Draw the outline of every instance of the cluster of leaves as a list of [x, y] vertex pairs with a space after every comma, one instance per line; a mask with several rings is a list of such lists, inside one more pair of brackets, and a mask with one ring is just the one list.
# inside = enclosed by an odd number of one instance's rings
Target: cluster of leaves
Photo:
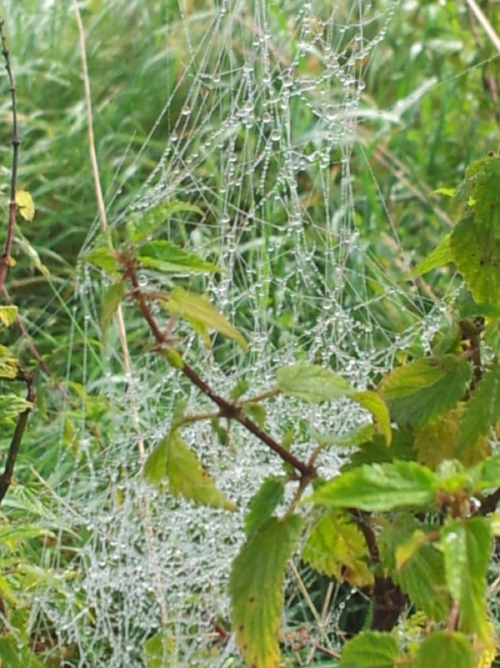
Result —
[[[302, 363], [278, 369], [275, 386], [265, 396], [242, 398], [249, 387], [235, 388], [227, 400], [215, 392], [187, 362], [173, 332], [177, 317], [186, 320], [209, 346], [211, 329], [230, 337], [246, 351], [246, 340], [205, 298], [178, 285], [153, 291], [141, 288], [137, 273], [146, 268], [174, 278], [176, 273], [218, 272], [218, 267], [165, 240], [150, 241], [152, 233], [178, 204], [169, 202], [130, 222], [127, 239], [117, 251], [108, 245], [89, 254], [87, 260], [107, 272], [112, 280], [102, 309], [103, 326], [107, 328], [122, 298], [136, 303], [149, 327], [159, 353], [218, 407], [214, 419], [236, 420], [267, 445], [283, 460], [283, 475], [265, 479], [251, 503], [245, 521], [246, 540], [234, 562], [231, 574], [232, 626], [246, 663], [257, 668], [270, 668], [280, 663], [279, 633], [286, 566], [304, 533], [300, 556], [317, 571], [361, 589], [370, 596], [371, 608], [366, 630], [345, 644], [339, 664], [341, 668], [408, 665], [417, 667], [451, 665], [458, 668], [492, 665], [495, 654], [495, 630], [487, 609], [486, 580], [495, 537], [500, 535], [500, 517], [495, 508], [500, 498], [500, 456], [494, 446], [500, 427], [500, 275], [497, 246], [500, 235], [500, 200], [495, 187], [500, 177], [500, 157], [493, 155], [469, 165], [464, 182], [454, 195], [457, 221], [452, 233], [415, 269], [414, 276], [453, 261], [469, 292], [458, 306], [457, 317], [436, 338], [431, 349], [391, 370], [374, 390], [358, 391], [337, 373], [315, 365]], [[346, 436], [317, 435], [318, 445], [307, 462], [296, 457], [287, 436], [280, 444], [265, 431], [265, 402], [280, 394], [313, 403], [353, 400], [369, 411], [371, 420]], [[181, 435], [182, 426], [201, 418], [184, 414], [181, 406], [165, 438], [149, 456], [143, 473], [151, 483], [189, 500], [232, 511], [235, 505], [221, 492]], [[335, 478], [326, 481], [317, 474], [316, 463], [324, 449], [337, 446], [350, 448], [345, 466]], [[401, 642], [393, 632], [405, 610], [424, 615], [424, 623], [414, 643]], [[165, 332], [157, 325], [152, 302], [171, 314]], [[284, 514], [275, 514], [289, 483], [297, 490]], [[312, 519], [304, 515], [303, 507], [313, 508]]]

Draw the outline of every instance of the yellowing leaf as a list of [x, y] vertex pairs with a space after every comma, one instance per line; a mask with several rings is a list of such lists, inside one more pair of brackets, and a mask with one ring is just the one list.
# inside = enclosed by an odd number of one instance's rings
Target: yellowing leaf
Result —
[[176, 313], [187, 319], [198, 333], [202, 334], [206, 343], [207, 339], [203, 332], [208, 328], [213, 329], [234, 340], [246, 351], [248, 350], [248, 345], [241, 333], [233, 326], [228, 321], [210, 302], [207, 297], [190, 292], [180, 287], [175, 287], [169, 295], [167, 301], [162, 301], [162, 305], [171, 313]]
[[33, 200], [31, 195], [28, 191], [20, 190], [16, 192], [16, 203], [18, 210], [20, 214], [24, 219], [28, 221], [32, 221], [34, 217], [35, 213], [35, 209]]
[[18, 311], [18, 307], [13, 305], [9, 305], [5, 306], [0, 306], [0, 322], [7, 327], [10, 327], [15, 321]]
[[374, 577], [369, 567], [370, 557], [365, 539], [356, 524], [342, 511], [328, 511], [316, 521], [311, 530], [301, 555], [303, 560], [308, 563], [316, 570], [330, 576], [334, 576], [339, 582], [346, 581], [354, 586], [363, 587], [373, 585]]
[[279, 640], [278, 635], [283, 604], [283, 583], [286, 564], [295, 549], [302, 527], [302, 519], [296, 515], [291, 515], [281, 520], [275, 517], [271, 518], [248, 538], [233, 562], [229, 585], [232, 610], [232, 625], [236, 635], [236, 640], [248, 666], [255, 668], [278, 668], [280, 661]]
[[385, 437], [386, 443], [389, 447], [392, 437], [390, 415], [387, 406], [380, 395], [372, 391], [353, 392], [350, 397], [371, 412]]

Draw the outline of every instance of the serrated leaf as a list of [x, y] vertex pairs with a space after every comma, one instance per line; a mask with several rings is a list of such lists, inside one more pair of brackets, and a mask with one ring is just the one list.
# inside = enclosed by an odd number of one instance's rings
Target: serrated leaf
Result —
[[416, 668], [437, 668], [474, 668], [476, 664], [476, 657], [474, 653], [469, 639], [461, 633], [446, 631], [435, 631], [427, 635], [419, 645], [413, 666]]
[[151, 208], [145, 212], [133, 212], [130, 218], [127, 222], [127, 236], [132, 243], [137, 244], [150, 235], [167, 221], [169, 217], [176, 213], [185, 212], [193, 212], [203, 216], [203, 211], [195, 205], [177, 200], [172, 201], [163, 202]]
[[479, 437], [487, 434], [500, 418], [500, 362], [496, 359], [493, 364], [485, 373], [472, 393], [470, 399], [466, 402], [459, 428], [456, 446], [458, 452], [464, 451], [467, 447], [472, 447]]
[[345, 513], [338, 511], [328, 511], [313, 524], [306, 543], [302, 551], [301, 558], [316, 570], [329, 576], [334, 576], [339, 582], [346, 581], [357, 587], [371, 586], [375, 580], [369, 565], [370, 557], [364, 536], [354, 522]]
[[500, 175], [500, 157], [492, 156], [470, 164], [466, 172], [465, 184], [469, 200], [475, 203], [458, 222], [451, 235], [451, 246], [452, 258], [463, 277], [476, 302], [498, 303], [500, 298], [500, 197], [498, 186]]
[[35, 654], [26, 646], [20, 645], [18, 640], [11, 634], [6, 636], [0, 636], [0, 657], [2, 668], [45, 668]]
[[35, 213], [35, 208], [33, 200], [31, 195], [28, 191], [22, 190], [17, 190], [16, 193], [16, 202], [17, 208], [20, 214], [25, 220], [29, 222], [33, 220]]
[[283, 605], [283, 586], [286, 564], [297, 544], [302, 528], [302, 519], [296, 515], [290, 515], [282, 519], [273, 517], [251, 535], [241, 549], [232, 566], [229, 587], [232, 611], [232, 625], [236, 636], [236, 640], [247, 664], [256, 668], [278, 668], [280, 659], [279, 642], [278, 634]]
[[100, 321], [103, 340], [105, 343], [107, 336], [107, 331], [111, 320], [115, 315], [122, 300], [125, 290], [125, 283], [121, 280], [120, 282], [112, 284], [108, 289], [105, 296], [102, 308]]
[[304, 500], [328, 507], [355, 507], [369, 511], [384, 511], [406, 506], [419, 506], [433, 503], [436, 481], [434, 474], [427, 468], [420, 465], [415, 462], [396, 461], [392, 463], [365, 465], [341, 474], [323, 485], [311, 496]]
[[214, 481], [202, 467], [196, 456], [180, 437], [177, 431], [172, 431], [167, 438], [167, 452], [166, 471], [169, 481], [170, 492], [175, 496], [181, 495], [188, 500], [192, 500], [198, 503], [212, 507], [235, 511], [237, 507], [225, 495], [216, 488]]
[[345, 379], [328, 369], [312, 364], [301, 363], [280, 368], [277, 372], [277, 381], [281, 391], [288, 395], [297, 397], [309, 403], [319, 403], [341, 398], [352, 393], [353, 389]]
[[111, 275], [115, 274], [119, 268], [119, 263], [116, 257], [116, 251], [109, 247], [99, 247], [87, 253], [84, 257], [85, 261], [93, 265], [102, 269]]
[[400, 664], [400, 652], [398, 642], [395, 636], [385, 633], [370, 631], [361, 632], [361, 633], [346, 643], [343, 648], [338, 668], [397, 668]]
[[137, 251], [137, 259], [143, 267], [147, 267], [155, 269], [163, 273], [182, 273], [217, 272], [221, 273], [223, 270], [213, 263], [207, 262], [192, 253], [186, 251], [170, 241], [164, 240], [156, 240], [145, 243]]
[[391, 443], [392, 437], [390, 413], [388, 407], [380, 396], [380, 395], [372, 391], [363, 391], [350, 394], [350, 398], [362, 405], [366, 409], [371, 412], [376, 421], [380, 427], [385, 438], [388, 447]]
[[396, 421], [403, 426], [422, 427], [440, 417], [453, 407], [463, 396], [471, 376], [471, 366], [466, 360], [461, 360], [453, 355], [445, 355], [441, 357], [432, 357], [422, 358], [394, 370], [382, 381], [381, 387], [382, 395]]
[[188, 319], [191, 323], [196, 322], [203, 326], [213, 329], [234, 340], [246, 351], [248, 350], [248, 345], [244, 338], [238, 330], [229, 323], [225, 317], [221, 314], [216, 309], [205, 296], [200, 295], [187, 291], [180, 287], [176, 287], [169, 295], [168, 300], [162, 303], [169, 312], [178, 314]]
[[486, 575], [492, 548], [492, 539], [489, 522], [486, 518], [474, 517], [464, 520], [459, 519], [448, 521], [441, 531], [441, 541], [445, 562], [446, 581], [452, 597], [458, 603], [460, 615], [459, 620], [459, 630], [468, 633], [474, 633], [482, 639], [488, 642], [490, 635], [490, 628], [488, 622], [486, 591]]
[[491, 454], [491, 445], [486, 438], [479, 438], [465, 451], [459, 452], [457, 446], [457, 436], [459, 432], [459, 424], [466, 404], [460, 404], [432, 424], [414, 430], [415, 436], [415, 449], [417, 453], [417, 461], [434, 470], [445, 460], [457, 459], [466, 466], [471, 466], [487, 457]]
[[412, 271], [405, 277], [407, 280], [418, 277], [432, 270], [440, 267], [452, 261], [451, 248], [451, 234], [447, 234], [440, 243], [428, 256], [418, 263]]
[[7, 305], [5, 306], [0, 306], [0, 321], [4, 326], [9, 327], [15, 322], [18, 312], [18, 307], [13, 305]]
[[359, 451], [353, 453], [350, 457], [349, 461], [341, 467], [342, 472], [367, 464], [391, 462], [395, 460], [409, 460], [413, 461], [415, 459], [414, 444], [414, 434], [409, 430], [402, 429], [393, 431], [392, 438], [391, 447], [388, 448], [384, 437], [376, 433], [372, 439], [359, 445]]
[[419, 609], [424, 611], [433, 621], [444, 621], [449, 615], [451, 600], [446, 587], [444, 561], [442, 553], [431, 543], [422, 541], [419, 546], [419, 531], [425, 535], [436, 528], [423, 524], [410, 514], [402, 514], [391, 521], [381, 532], [378, 542], [383, 566], [387, 571], [393, 580]]
[[263, 481], [257, 493], [250, 499], [249, 509], [244, 522], [245, 533], [249, 536], [257, 530], [270, 519], [278, 505], [282, 502], [284, 495], [284, 479], [277, 476], [270, 476]]
[[366, 424], [348, 431], [342, 434], [322, 434], [311, 430], [311, 436], [321, 445], [325, 447], [333, 446], [341, 448], [358, 446], [367, 442], [371, 441], [374, 435], [374, 428], [373, 424]]

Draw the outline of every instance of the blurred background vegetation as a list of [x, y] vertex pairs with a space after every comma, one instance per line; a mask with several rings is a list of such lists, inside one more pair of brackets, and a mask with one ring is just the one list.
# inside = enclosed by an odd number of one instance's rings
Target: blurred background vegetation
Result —
[[[396, 6], [386, 34], [364, 65], [366, 86], [361, 95], [351, 162], [356, 226], [363, 260], [374, 258], [370, 267], [376, 287], [380, 273], [402, 286], [404, 274], [436, 245], [452, 224], [446, 199], [432, 193], [436, 188], [457, 186], [469, 162], [499, 148], [500, 102], [500, 71], [497, 51], [463, 0], [422, 1], [402, 0]], [[19, 185], [31, 192], [38, 210], [34, 221], [20, 230], [23, 236], [15, 247], [16, 264], [9, 274], [7, 286], [32, 340], [52, 374], [51, 379], [34, 359], [26, 339], [15, 332], [8, 334], [26, 365], [36, 367], [40, 401], [18, 461], [16, 475], [44, 495], [32, 473], [33, 466], [44, 478], [53, 473], [62, 440], [74, 438], [60, 413], [62, 402], [56, 383], [99, 377], [101, 370], [97, 341], [94, 356], [84, 353], [88, 344], [84, 329], [75, 326], [72, 308], [77, 280], [76, 268], [82, 246], [95, 223], [97, 210], [90, 166], [77, 29], [70, 1], [4, 0], [2, 9], [16, 81], [21, 143]], [[183, 70], [185, 43], [177, 38], [183, 22], [189, 19], [202, 36], [205, 14], [218, 8], [216, 0], [196, 0], [189, 2], [145, 0], [88, 1], [81, 6], [86, 33], [98, 159], [111, 222], [119, 220], [159, 161], [189, 94], [189, 79], [177, 87]], [[0, 88], [2, 183], [5, 216], [11, 160], [11, 117], [7, 78], [3, 76]], [[407, 285], [408, 294], [419, 292], [431, 303], [433, 295], [442, 296], [450, 289], [452, 274], [447, 270], [433, 272], [417, 285]], [[412, 321], [403, 302], [393, 314], [381, 307], [378, 317], [393, 331]], [[101, 425], [99, 438], [105, 438], [105, 403], [87, 405], [87, 419]], [[499, 4], [486, 0], [480, 3], [494, 30], [500, 26]], [[23, 557], [35, 565], [40, 555], [36, 542], [24, 542]], [[304, 199], [314, 191], [313, 171], [302, 176]], [[76, 536], [61, 558], [69, 563], [83, 536]], [[196, 113], [191, 114], [185, 133], [196, 133]], [[303, 65], [313, 77], [316, 64], [312, 58]], [[69, 344], [73, 352], [71, 372], [66, 368]], [[172, 104], [163, 117], [165, 101], [172, 94]], [[12, 511], [22, 520], [26, 505]], [[66, 666], [78, 652], [69, 648]], [[189, 237], [187, 230], [177, 230], [180, 239]], [[385, 8], [385, 0], [374, 0], [373, 5]], [[331, 179], [335, 184], [336, 166], [332, 164]], [[307, 128], [310, 119], [296, 119]], [[34, 647], [41, 657], [46, 649]], [[50, 627], [45, 638], [50, 646]], [[346, 1], [345, 20], [350, 19]]]

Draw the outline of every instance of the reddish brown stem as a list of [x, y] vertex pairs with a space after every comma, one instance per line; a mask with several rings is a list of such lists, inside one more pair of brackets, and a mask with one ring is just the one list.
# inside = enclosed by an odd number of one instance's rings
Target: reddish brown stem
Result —
[[11, 253], [15, 229], [15, 220], [17, 207], [16, 202], [16, 190], [20, 139], [18, 135], [17, 123], [16, 87], [10, 64], [9, 51], [3, 31], [4, 21], [0, 19], [0, 37], [2, 45], [2, 53], [4, 57], [6, 65], [5, 65], [10, 84], [11, 97], [12, 103], [12, 134], [13, 156], [11, 176], [9, 212], [9, 216], [6, 237], [2, 254], [0, 258], [0, 291], [2, 290], [5, 280], [5, 278], [11, 264]]
[[[309, 479], [315, 477], [315, 468], [296, 457], [248, 417], [239, 405], [229, 402], [218, 394], [200, 377], [196, 371], [183, 361], [181, 371], [198, 389], [215, 403], [220, 409], [223, 417], [237, 421], [280, 456], [282, 460], [288, 463], [304, 477]], [[135, 272], [132, 268], [127, 272], [133, 285], [133, 294], [144, 317], [157, 342], [161, 346], [168, 342], [168, 338], [158, 326], [145, 299], [138, 283]]]

